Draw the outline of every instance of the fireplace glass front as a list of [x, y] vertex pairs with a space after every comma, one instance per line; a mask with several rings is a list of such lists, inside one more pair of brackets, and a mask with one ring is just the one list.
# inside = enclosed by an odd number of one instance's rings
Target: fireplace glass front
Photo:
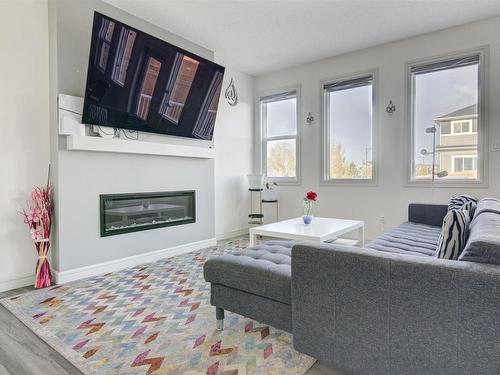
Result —
[[101, 236], [108, 236], [169, 226], [191, 223], [195, 222], [195, 191], [177, 191], [175, 192], [135, 193], [125, 194], [108, 194], [100, 195], [100, 214]]

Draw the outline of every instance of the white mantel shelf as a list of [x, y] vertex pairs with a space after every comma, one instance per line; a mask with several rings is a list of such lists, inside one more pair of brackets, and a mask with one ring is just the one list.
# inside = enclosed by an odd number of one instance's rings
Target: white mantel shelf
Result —
[[67, 136], [66, 150], [85, 151], [103, 152], [137, 154], [198, 158], [207, 159], [211, 159], [215, 158], [215, 149], [207, 147], [193, 146], [174, 144], [147, 142], [134, 140], [112, 139], [98, 137], [74, 135]]

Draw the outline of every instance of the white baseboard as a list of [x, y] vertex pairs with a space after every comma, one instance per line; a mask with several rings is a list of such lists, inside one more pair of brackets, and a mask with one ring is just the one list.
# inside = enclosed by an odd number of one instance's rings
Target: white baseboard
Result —
[[0, 281], [0, 292], [4, 292], [10, 290], [28, 286], [34, 284], [34, 276], [35, 275], [31, 274], [29, 275], [10, 280], [4, 281]]
[[64, 271], [54, 271], [55, 279], [57, 284], [62, 284], [81, 279], [111, 272], [116, 271], [120, 269], [132, 267], [145, 263], [152, 262], [164, 258], [166, 258], [181, 254], [187, 253], [216, 245], [216, 239], [214, 238], [199, 241], [169, 248], [163, 249], [119, 259], [73, 269]]
[[249, 233], [249, 229], [248, 228], [244, 228], [239, 230], [228, 232], [220, 234], [216, 234], [216, 237], [217, 241], [225, 240], [231, 238], [246, 235]]

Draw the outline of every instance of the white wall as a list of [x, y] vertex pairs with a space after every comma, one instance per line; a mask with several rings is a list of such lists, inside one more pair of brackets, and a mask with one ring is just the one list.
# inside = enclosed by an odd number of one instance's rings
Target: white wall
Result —
[[[215, 232], [218, 239], [240, 233], [248, 228], [249, 199], [248, 184], [246, 175], [252, 172], [253, 130], [253, 111], [254, 77], [226, 68], [223, 86], [219, 106], [214, 138], [216, 150], [215, 171]], [[232, 77], [239, 97], [239, 103], [235, 106], [230, 106], [224, 96], [224, 91], [230, 82]]]
[[[380, 233], [380, 216], [385, 215], [386, 230], [406, 219], [406, 207], [409, 202], [446, 202], [453, 193], [466, 192], [478, 196], [500, 196], [500, 174], [497, 169], [500, 162], [500, 152], [489, 152], [489, 187], [483, 189], [437, 188], [433, 191], [429, 188], [404, 187], [406, 183], [405, 114], [404, 94], [405, 76], [405, 63], [410, 60], [444, 54], [486, 45], [490, 45], [489, 78], [489, 113], [490, 142], [500, 141], [500, 18], [487, 20], [355, 52], [259, 77], [255, 82], [256, 93], [301, 83], [302, 113], [300, 128], [302, 139], [301, 153], [302, 161], [302, 180], [300, 186], [279, 186], [280, 212], [281, 218], [301, 215], [301, 199], [307, 190], [318, 190], [320, 200], [314, 214], [335, 217], [364, 219], [367, 223], [367, 237], [372, 238]], [[320, 135], [321, 131], [320, 114], [320, 80], [375, 68], [379, 68], [379, 109], [378, 121], [379, 153], [379, 182], [377, 187], [320, 186]], [[390, 118], [384, 111], [390, 99], [397, 105], [397, 112]], [[305, 116], [310, 110], [317, 119], [313, 125], [305, 125]]]
[[34, 246], [26, 226], [18, 212], [27, 202], [33, 185], [45, 185], [49, 160], [48, 35], [47, 1], [39, 0], [21, 1], [0, 1], [0, 42], [2, 54], [0, 61], [0, 172], [1, 180], [0, 193], [0, 291], [32, 283], [36, 258], [34, 252]]

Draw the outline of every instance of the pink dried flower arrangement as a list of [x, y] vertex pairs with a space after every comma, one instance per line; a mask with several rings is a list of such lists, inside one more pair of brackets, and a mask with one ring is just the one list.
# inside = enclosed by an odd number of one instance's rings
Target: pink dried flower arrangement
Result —
[[50, 246], [50, 238], [53, 209], [53, 204], [52, 193], [53, 189], [51, 185], [47, 185], [47, 187], [35, 187], [31, 194], [31, 200], [27, 209], [23, 209], [21, 213], [24, 218], [24, 223], [28, 226], [31, 236], [35, 243], [35, 249], [38, 255], [38, 259], [35, 272], [35, 288], [43, 288], [52, 285], [52, 275], [49, 262], [47, 258]]

